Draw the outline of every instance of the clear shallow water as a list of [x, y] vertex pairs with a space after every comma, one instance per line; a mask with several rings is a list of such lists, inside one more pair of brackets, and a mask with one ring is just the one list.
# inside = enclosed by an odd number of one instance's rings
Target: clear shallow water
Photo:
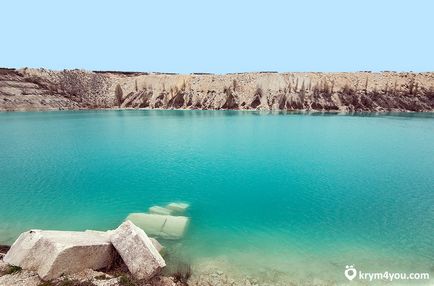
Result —
[[187, 235], [180, 243], [168, 243], [194, 264], [209, 260], [221, 260], [241, 271], [254, 272], [271, 270], [287, 274], [298, 280], [317, 278], [329, 281], [344, 281], [343, 271], [346, 264], [353, 264], [365, 271], [434, 272], [434, 115], [428, 114], [365, 116], [274, 114], [228, 111], [76, 111], [72, 112], [0, 113], [0, 243], [11, 243], [21, 231], [31, 228], [80, 230], [85, 229], [113, 229], [131, 212], [143, 212], [153, 205], [179, 200], [192, 203], [189, 212], [192, 222]]

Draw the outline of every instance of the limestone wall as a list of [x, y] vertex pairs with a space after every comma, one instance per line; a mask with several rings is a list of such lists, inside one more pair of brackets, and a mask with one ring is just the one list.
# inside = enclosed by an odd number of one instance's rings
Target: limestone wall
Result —
[[151, 73], [105, 72], [93, 72], [78, 70], [53, 71], [44, 69], [26, 69], [0, 69], [0, 110], [31, 110], [121, 108], [180, 109], [215, 109], [270, 110], [345, 111], [434, 111], [434, 73], [361, 72], [351, 73], [276, 73], [272, 72], [228, 74], [221, 75], [207, 74], [193, 74], [187, 75]]

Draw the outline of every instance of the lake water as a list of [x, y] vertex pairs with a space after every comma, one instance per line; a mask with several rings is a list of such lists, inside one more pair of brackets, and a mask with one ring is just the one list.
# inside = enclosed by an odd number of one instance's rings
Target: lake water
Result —
[[284, 114], [232, 111], [132, 111], [90, 111], [19, 113], [0, 113], [0, 243], [12, 243], [20, 232], [32, 228], [76, 230], [93, 229], [103, 230], [116, 228], [130, 212], [145, 212], [151, 205], [161, 205], [173, 201], [184, 201], [191, 204], [188, 214], [192, 220], [186, 236], [178, 242], [165, 242], [176, 255], [197, 267], [214, 263], [220, 267], [251, 275], [289, 276], [294, 281], [306, 283], [317, 280], [340, 283], [347, 281], [343, 274], [346, 265], [350, 264], [363, 271], [430, 272], [433, 278], [434, 266], [434, 114], [352, 115]]

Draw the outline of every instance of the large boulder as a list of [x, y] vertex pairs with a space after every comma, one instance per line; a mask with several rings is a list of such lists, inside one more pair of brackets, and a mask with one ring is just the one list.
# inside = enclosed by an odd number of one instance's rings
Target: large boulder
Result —
[[130, 221], [127, 220], [114, 231], [111, 236], [111, 242], [127, 266], [132, 275], [137, 279], [143, 279], [148, 280], [160, 272], [166, 265], [164, 260], [149, 238], [143, 230], [136, 226]]
[[[150, 239], [155, 248], [161, 253], [164, 252], [165, 248], [158, 240], [152, 237], [150, 237]], [[86, 230], [86, 232], [90, 232], [95, 233], [106, 236], [109, 241], [111, 236], [114, 232], [114, 230], [110, 230], [105, 232], [101, 231], [90, 230]]]
[[144, 230], [147, 234], [158, 236], [167, 239], [178, 239], [182, 237], [185, 232], [189, 222], [189, 218], [184, 216], [178, 216], [164, 215], [141, 213], [131, 213], [126, 219], [131, 221], [136, 225]]
[[87, 268], [96, 270], [109, 267], [112, 263], [115, 252], [108, 236], [95, 232], [52, 231], [35, 230], [31, 230], [21, 234], [4, 257], [4, 261], [9, 264], [17, 266], [27, 270], [36, 271], [43, 280], [49, 280], [54, 279], [64, 274], [79, 272]]

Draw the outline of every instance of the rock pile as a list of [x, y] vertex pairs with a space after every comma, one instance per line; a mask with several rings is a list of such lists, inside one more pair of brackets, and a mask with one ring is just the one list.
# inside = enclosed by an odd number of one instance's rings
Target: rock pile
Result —
[[68, 274], [78, 273], [87, 269], [97, 270], [110, 268], [117, 253], [121, 256], [123, 261], [135, 279], [148, 280], [160, 273], [166, 264], [159, 252], [163, 247], [154, 239], [150, 239], [144, 231], [127, 220], [115, 230], [106, 232], [92, 231], [56, 231], [32, 230], [22, 233], [12, 246], [3, 259], [5, 263], [26, 271], [35, 271], [42, 280], [52, 280]]
[[43, 284], [43, 281], [50, 281], [48, 285], [62, 285], [63, 279], [73, 279], [73, 281], [84, 281], [93, 285], [108, 286], [123, 285], [121, 277], [115, 277], [96, 270], [112, 271], [114, 265], [121, 265], [124, 273], [129, 273], [136, 281], [153, 281], [150, 285], [184, 285], [172, 277], [165, 277], [160, 275], [166, 263], [162, 255], [164, 248], [156, 239], [148, 236], [148, 234], [167, 239], [179, 239], [184, 235], [190, 219], [184, 215], [189, 206], [185, 203], [170, 203], [164, 207], [156, 206], [149, 208], [149, 213], [132, 213], [116, 230], [102, 231], [87, 230], [83, 231], [66, 231], [32, 230], [22, 233], [7, 252], [6, 254], [0, 252], [0, 286], [23, 285], [30, 286]]
[[12, 265], [21, 267], [23, 269], [37, 272], [40, 277], [44, 280], [50, 280], [58, 277], [65, 273], [74, 273], [88, 268], [96, 270], [109, 267], [113, 260], [114, 254], [114, 249], [108, 237], [99, 233], [85, 232], [31, 230], [21, 234], [4, 257], [4, 262]]
[[132, 213], [126, 218], [149, 234], [157, 236], [166, 239], [179, 239], [183, 237], [187, 229], [189, 222], [189, 218], [183, 215], [190, 205], [183, 203], [169, 203], [166, 207], [156, 206], [149, 207], [149, 213]]

